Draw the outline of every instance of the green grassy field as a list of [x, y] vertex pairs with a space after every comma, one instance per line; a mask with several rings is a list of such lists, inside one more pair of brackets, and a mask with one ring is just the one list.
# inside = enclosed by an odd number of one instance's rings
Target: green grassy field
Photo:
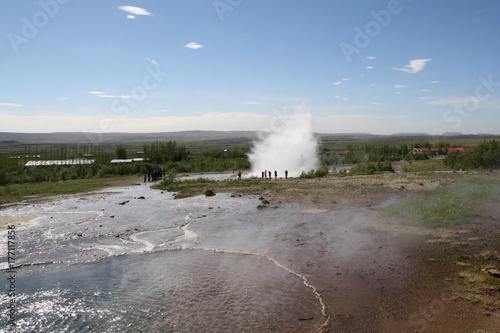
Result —
[[473, 216], [477, 213], [477, 207], [489, 202], [496, 202], [500, 201], [500, 175], [496, 174], [479, 173], [477, 174], [449, 174], [429, 175], [440, 180], [441, 186], [432, 190], [424, 190], [420, 192], [417, 198], [392, 205], [381, 210], [381, 213], [385, 216], [404, 225], [424, 225], [428, 227], [447, 227], [467, 222]]
[[9, 202], [14, 201], [22, 197], [37, 195], [40, 196], [76, 193], [91, 191], [111, 186], [120, 181], [137, 178], [137, 176], [116, 176], [103, 179], [101, 178], [88, 179], [72, 180], [49, 182], [18, 184], [4, 186], [0, 186], [0, 203]]

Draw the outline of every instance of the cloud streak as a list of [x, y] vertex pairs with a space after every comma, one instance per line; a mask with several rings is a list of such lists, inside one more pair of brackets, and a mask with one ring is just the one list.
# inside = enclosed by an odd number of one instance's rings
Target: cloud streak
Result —
[[203, 47], [204, 46], [195, 42], [191, 42], [185, 45], [186, 48], [194, 49], [198, 49]]
[[404, 66], [404, 68], [391, 68], [392, 70], [396, 70], [405, 72], [413, 74], [419, 72], [425, 68], [427, 62], [431, 61], [433, 59], [413, 59], [415, 60], [410, 60], [409, 64]]
[[0, 103], [0, 106], [13, 107], [20, 107], [24, 106], [22, 104], [12, 103]]
[[[151, 16], [152, 14], [143, 8], [132, 6], [120, 6], [117, 8], [128, 13], [132, 15], [128, 15], [127, 18], [135, 18], [136, 15], [137, 16]], [[134, 16], [134, 17], [128, 17], [130, 16]]]

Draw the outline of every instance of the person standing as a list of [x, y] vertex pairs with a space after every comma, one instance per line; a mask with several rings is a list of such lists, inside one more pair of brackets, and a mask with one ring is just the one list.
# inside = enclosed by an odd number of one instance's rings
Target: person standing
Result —
[[240, 170], [238, 174], [238, 179], [241, 180], [241, 176], [242, 174]]
[[272, 178], [272, 172], [270, 171], [268, 172], [269, 176], [269, 180], [273, 179]]
[[277, 180], [278, 171], [277, 173], [276, 169], [274, 173], [275, 175], [275, 180]]
[[285, 169], [285, 177], [287, 180], [288, 173], [287, 169], [286, 171]]

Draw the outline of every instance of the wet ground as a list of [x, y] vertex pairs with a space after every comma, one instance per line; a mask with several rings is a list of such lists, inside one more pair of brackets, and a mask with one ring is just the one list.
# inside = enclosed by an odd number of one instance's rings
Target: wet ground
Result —
[[[409, 331], [462, 332], [459, 320], [452, 326], [445, 321], [434, 331], [432, 325], [443, 319], [448, 312], [472, 311], [467, 302], [448, 302], [450, 296], [442, 291], [445, 272], [441, 269], [434, 274], [420, 264], [423, 258], [436, 255], [419, 246], [420, 239], [396, 237], [393, 233], [376, 231], [370, 226], [377, 208], [399, 200], [401, 193], [370, 194], [366, 204], [358, 199], [351, 207], [340, 197], [337, 209], [313, 209], [289, 203], [277, 204], [278, 208], [258, 210], [259, 196], [222, 194], [174, 200], [172, 193], [153, 190], [143, 184], [92, 193], [54, 197], [49, 201], [14, 205], [0, 211], [0, 224], [16, 224], [16, 280], [17, 322], [21, 332], [155, 332], [354, 332], [404, 332]], [[428, 301], [430, 310], [440, 311], [432, 321], [427, 317], [426, 326], [419, 326], [418, 308], [428, 309]], [[5, 230], [0, 233], [0, 261], [6, 269], [7, 235]], [[0, 299], [3, 305], [12, 299], [2, 292]], [[8, 290], [4, 270], [0, 288]], [[0, 329], [4, 330], [9, 327], [3, 319]], [[447, 303], [444, 311], [439, 300]]]

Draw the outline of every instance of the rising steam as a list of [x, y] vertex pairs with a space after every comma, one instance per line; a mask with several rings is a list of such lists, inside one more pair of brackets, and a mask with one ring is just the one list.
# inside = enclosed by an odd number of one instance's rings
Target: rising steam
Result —
[[286, 169], [289, 177], [298, 177], [304, 170], [306, 172], [319, 167], [318, 149], [318, 141], [314, 136], [311, 122], [312, 118], [311, 114], [304, 111], [299, 107], [293, 114], [279, 117], [276, 122], [272, 122], [273, 132], [261, 138], [255, 142], [252, 150], [248, 155], [252, 168], [251, 175], [260, 176], [262, 171], [269, 170], [274, 178], [274, 171], [277, 171], [279, 177], [283, 177]]

